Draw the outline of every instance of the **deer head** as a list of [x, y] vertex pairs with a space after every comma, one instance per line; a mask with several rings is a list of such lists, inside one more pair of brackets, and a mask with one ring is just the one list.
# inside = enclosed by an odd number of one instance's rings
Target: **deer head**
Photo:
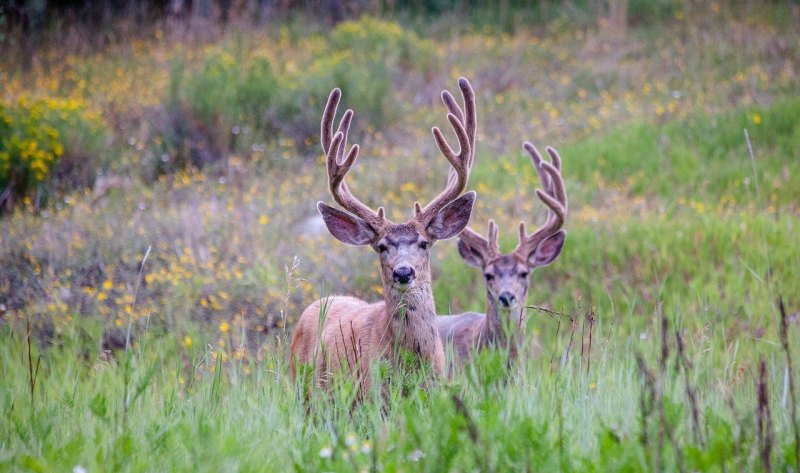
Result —
[[521, 309], [526, 302], [531, 274], [535, 268], [549, 264], [559, 255], [563, 247], [566, 233], [562, 228], [568, 210], [566, 193], [561, 173], [561, 160], [555, 149], [548, 147], [547, 151], [553, 162], [544, 161], [536, 148], [530, 142], [524, 142], [524, 149], [529, 153], [543, 188], [536, 190], [536, 194], [549, 208], [546, 222], [532, 234], [527, 234], [524, 222], [519, 225], [519, 243], [513, 252], [501, 255], [498, 243], [498, 228], [492, 219], [488, 224], [488, 238], [485, 238], [470, 228], [466, 228], [459, 238], [458, 248], [461, 256], [466, 263], [483, 271], [491, 311], [493, 305], [498, 312], [507, 314]]
[[353, 116], [352, 110], [347, 110], [342, 117], [336, 133], [333, 133], [333, 123], [342, 92], [337, 88], [331, 92], [323, 116], [321, 126], [321, 144], [326, 156], [330, 191], [334, 199], [346, 212], [333, 208], [322, 202], [316, 204], [330, 233], [340, 241], [348, 245], [369, 246], [379, 255], [384, 286], [403, 292], [416, 285], [430, 283], [429, 257], [431, 248], [436, 241], [457, 236], [467, 226], [476, 195], [474, 191], [461, 195], [466, 186], [472, 164], [476, 125], [475, 102], [473, 90], [466, 78], [460, 78], [459, 84], [464, 102], [463, 111], [448, 91], [442, 91], [442, 99], [449, 111], [447, 117], [459, 141], [460, 149], [457, 153], [447, 144], [439, 128], [433, 127], [432, 133], [439, 148], [451, 165], [445, 189], [425, 207], [415, 202], [413, 216], [404, 223], [393, 223], [386, 218], [383, 207], [374, 210], [357, 199], [346, 184], [345, 177], [358, 158], [359, 146], [354, 144], [345, 155], [347, 136]]

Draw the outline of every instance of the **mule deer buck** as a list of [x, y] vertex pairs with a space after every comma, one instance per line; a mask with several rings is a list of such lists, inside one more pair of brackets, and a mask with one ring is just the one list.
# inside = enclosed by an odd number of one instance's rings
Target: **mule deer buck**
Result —
[[438, 128], [431, 129], [437, 145], [451, 165], [445, 190], [424, 207], [414, 203], [414, 216], [404, 223], [394, 224], [385, 217], [383, 206], [375, 210], [362, 203], [343, 180], [358, 157], [359, 145], [354, 145], [344, 157], [344, 149], [353, 114], [352, 109], [345, 112], [334, 136], [333, 121], [342, 94], [338, 88], [331, 92], [322, 118], [321, 143], [326, 156], [330, 191], [334, 199], [346, 212], [331, 207], [320, 201], [317, 206], [330, 233], [342, 243], [357, 246], [369, 246], [379, 255], [384, 301], [370, 304], [357, 298], [342, 296], [330, 297], [314, 302], [301, 315], [293, 335], [290, 348], [290, 368], [293, 378], [297, 377], [298, 365], [308, 365], [316, 371], [316, 383], [324, 386], [335, 372], [342, 369], [354, 376], [360, 393], [365, 393], [370, 387], [369, 369], [374, 360], [391, 358], [393, 349], [400, 348], [415, 354], [421, 362], [431, 364], [436, 375], [443, 375], [445, 365], [443, 344], [438, 335], [429, 259], [433, 244], [438, 240], [451, 238], [459, 234], [468, 224], [476, 194], [472, 191], [462, 195], [467, 183], [472, 164], [472, 151], [476, 129], [475, 98], [470, 83], [462, 77], [459, 82], [464, 104], [463, 111], [449, 92], [442, 91], [442, 99], [449, 110], [448, 119], [459, 141], [460, 150], [457, 154], [448, 144]]
[[513, 252], [501, 255], [498, 243], [498, 228], [492, 219], [488, 223], [488, 239], [468, 227], [459, 235], [458, 251], [466, 263], [482, 270], [485, 281], [487, 309], [486, 314], [473, 312], [438, 317], [437, 324], [441, 338], [448, 344], [452, 344], [459, 360], [469, 359], [473, 350], [495, 345], [507, 348], [512, 356], [516, 356], [530, 282], [531, 274], [535, 268], [549, 264], [561, 253], [567, 232], [562, 230], [568, 210], [565, 188], [561, 174], [561, 160], [555, 149], [548, 147], [547, 151], [552, 159], [552, 163], [543, 159], [536, 148], [527, 141], [523, 146], [530, 155], [543, 188], [536, 190], [536, 194], [549, 208], [546, 222], [532, 234], [527, 234], [524, 222], [519, 225], [519, 243]]

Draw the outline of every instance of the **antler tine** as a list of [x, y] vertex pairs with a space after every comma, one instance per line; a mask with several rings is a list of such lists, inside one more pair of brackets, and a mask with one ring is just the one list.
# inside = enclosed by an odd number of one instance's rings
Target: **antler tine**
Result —
[[353, 115], [353, 111], [348, 109], [343, 116], [338, 127], [335, 135], [332, 134], [333, 123], [341, 96], [341, 90], [335, 87], [329, 96], [323, 115], [321, 123], [321, 143], [326, 155], [326, 160], [329, 184], [329, 189], [335, 201], [348, 211], [364, 220], [373, 227], [378, 228], [385, 222], [384, 210], [381, 206], [376, 212], [356, 198], [349, 189], [344, 180], [346, 175], [357, 160], [360, 148], [358, 144], [353, 145], [345, 157], [343, 156], [347, 138]]
[[497, 227], [491, 219], [489, 225], [488, 238], [484, 237], [469, 227], [466, 227], [458, 237], [474, 249], [477, 250], [485, 261], [489, 261], [495, 258], [499, 255], [499, 248], [497, 244]]
[[427, 222], [442, 208], [460, 195], [466, 187], [470, 171], [473, 164], [476, 129], [476, 117], [474, 92], [468, 80], [462, 77], [458, 80], [464, 102], [463, 111], [450, 93], [446, 90], [442, 92], [442, 100], [449, 112], [447, 117], [459, 141], [460, 149], [457, 154], [446, 141], [439, 127], [433, 127], [432, 132], [435, 140], [440, 150], [451, 164], [446, 187], [436, 198], [423, 208], [415, 204], [416, 218], [422, 222]]
[[[474, 95], [470, 84], [467, 79], [462, 77], [459, 81], [459, 86], [462, 91], [462, 95], [465, 99], [465, 112], [459, 107], [456, 101], [450, 92], [446, 90], [442, 92], [442, 98], [450, 112], [460, 118], [470, 139], [471, 153], [468, 166], [471, 170], [475, 154], [476, 127], [477, 123]], [[459, 177], [454, 168], [451, 168], [448, 173], [448, 184]]]
[[335, 116], [341, 97], [341, 90], [338, 88], [334, 88], [329, 95], [323, 114], [321, 124], [321, 144], [323, 151], [327, 153], [333, 139], [332, 127]]
[[[335, 88], [330, 93], [323, 115], [321, 123], [321, 145], [326, 155], [330, 148], [333, 136], [333, 124], [341, 97], [341, 89]], [[346, 143], [349, 130], [353, 115], [353, 111], [349, 108], [344, 114], [336, 131], [344, 134], [344, 143]], [[341, 161], [342, 157], [341, 151], [337, 156], [337, 161]], [[341, 150], [345, 149], [342, 146]]]
[[479, 250], [484, 256], [488, 254], [489, 241], [481, 235], [469, 227], [467, 227], [459, 234], [459, 238], [463, 240], [467, 243], [472, 247]]
[[488, 229], [487, 233], [489, 242], [490, 250], [493, 256], [499, 255], [500, 251], [498, 240], [498, 227], [495, 223], [494, 220], [490, 219], [487, 224]]
[[474, 156], [477, 121], [476, 116], [476, 112], [474, 92], [469, 81], [462, 76], [459, 80], [459, 87], [464, 98], [465, 106], [464, 111], [459, 107], [456, 101], [450, 92], [445, 89], [442, 93], [442, 98], [449, 111], [458, 117], [465, 126], [467, 134], [470, 138], [470, 142]]
[[514, 252], [520, 253], [523, 258], [527, 259], [529, 255], [542, 241], [561, 229], [565, 221], [568, 209], [567, 197], [561, 171], [561, 158], [555, 149], [548, 146], [547, 151], [552, 159], [552, 163], [543, 159], [534, 145], [526, 141], [523, 145], [525, 149], [530, 154], [544, 189], [536, 189], [536, 196], [548, 206], [548, 213], [545, 223], [531, 235], [527, 234], [524, 222], [519, 223], [519, 242]]
[[[553, 196], [553, 185], [552, 181], [542, 166], [543, 160], [542, 156], [534, 144], [526, 140], [523, 144], [523, 148], [528, 152], [533, 162], [533, 164], [543, 188], [546, 193]], [[548, 146], [547, 151], [552, 157], [555, 153], [553, 160], [553, 164], [556, 169], [560, 171], [561, 163], [560, 156], [556, 153], [554, 149]], [[546, 221], [549, 221], [553, 217], [552, 212], [548, 207]]]
[[567, 205], [567, 199], [563, 180], [561, 177], [561, 158], [557, 151], [549, 145], [546, 149], [552, 160], [552, 165], [559, 177], [558, 179], [552, 181], [552, 186], [551, 193], [566, 209]]
[[464, 113], [451, 93], [444, 89], [441, 93], [441, 97], [444, 103], [450, 112], [458, 118], [460, 122], [464, 123], [465, 121]]
[[470, 138], [471, 152], [469, 167], [471, 168], [475, 152], [477, 122], [475, 96], [471, 85], [467, 79], [462, 76], [459, 80], [459, 87], [461, 90], [465, 105], [465, 111], [466, 127], [467, 134]]
[[[551, 192], [551, 184], [548, 176], [541, 167], [541, 163], [543, 162], [543, 158], [537, 148], [531, 143], [526, 140], [523, 144], [523, 148], [528, 152], [533, 162], [533, 164], [544, 190], [549, 193]], [[560, 169], [560, 161], [559, 165], [558, 169]]]

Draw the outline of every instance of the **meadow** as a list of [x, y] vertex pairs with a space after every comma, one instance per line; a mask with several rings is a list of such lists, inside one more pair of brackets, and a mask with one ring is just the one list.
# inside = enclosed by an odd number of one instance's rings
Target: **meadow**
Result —
[[[58, 26], [42, 39], [31, 59], [8, 53], [0, 59], [0, 368], [0, 471], [800, 471], [797, 377], [800, 302], [800, 8], [792, 2], [658, 2], [632, 2], [624, 34], [605, 13], [570, 3], [501, 23], [475, 13], [364, 15], [333, 25], [299, 15], [256, 24], [240, 19], [199, 36], [160, 21], [133, 32], [124, 22], [103, 44], [86, 46], [79, 30]], [[376, 256], [369, 249], [345, 247], [328, 234], [317, 215], [316, 201], [331, 203], [318, 135], [323, 103], [332, 87], [343, 88], [342, 104], [356, 112], [350, 141], [362, 145], [361, 158], [347, 180], [369, 205], [384, 205], [393, 220], [411, 215], [414, 201], [427, 201], [442, 188], [448, 168], [429, 132], [435, 124], [450, 132], [438, 93], [455, 88], [459, 76], [469, 77], [477, 94], [478, 148], [468, 188], [479, 192], [471, 226], [483, 232], [489, 217], [498, 221], [502, 249], [513, 249], [520, 219], [531, 227], [543, 223], [546, 209], [533, 194], [539, 182], [521, 141], [559, 149], [570, 204], [565, 249], [553, 264], [535, 272], [528, 302], [561, 315], [533, 309], [527, 314], [525, 353], [509, 367], [503, 350], [490, 351], [430, 389], [422, 389], [424, 375], [376, 367], [388, 394], [375, 390], [355, 408], [353, 384], [342, 378], [330, 391], [311, 390], [308, 404], [288, 373], [288, 341], [302, 308], [326, 294], [351, 294], [376, 302], [382, 293]], [[485, 310], [482, 274], [462, 263], [454, 240], [439, 242], [431, 252], [436, 303], [440, 314]], [[11, 51], [18, 45], [11, 34], [0, 45]]]

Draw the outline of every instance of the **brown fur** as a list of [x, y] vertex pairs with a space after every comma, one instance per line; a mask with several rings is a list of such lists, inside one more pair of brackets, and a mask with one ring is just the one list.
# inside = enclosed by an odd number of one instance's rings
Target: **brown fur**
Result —
[[[411, 295], [395, 293], [384, 301], [370, 304], [358, 299], [346, 296], [336, 296], [314, 302], [302, 313], [292, 340], [290, 365], [292, 376], [296, 377], [296, 363], [310, 365], [315, 371], [317, 384], [325, 387], [330, 377], [342, 368], [357, 376], [362, 394], [370, 387], [369, 367], [373, 361], [382, 358], [391, 360], [395, 346], [417, 354], [422, 361], [430, 362], [437, 377], [444, 373], [445, 362], [443, 345], [436, 331], [436, 322], [430, 285]], [[318, 329], [323, 305], [327, 308], [321, 334]], [[399, 308], [402, 303], [406, 309], [402, 316]]]
[[448, 346], [452, 346], [459, 361], [469, 359], [473, 352], [495, 344], [508, 349], [512, 359], [517, 354], [522, 337], [522, 326], [524, 322], [524, 306], [527, 300], [531, 274], [536, 267], [547, 265], [560, 254], [566, 233], [562, 229], [567, 213], [567, 200], [561, 173], [561, 158], [554, 149], [547, 147], [552, 163], [545, 161], [531, 143], [526, 142], [522, 145], [530, 154], [544, 190], [537, 189], [536, 194], [549, 208], [547, 222], [529, 236], [526, 232], [524, 224], [520, 224], [518, 247], [510, 254], [500, 254], [497, 226], [490, 219], [488, 227], [488, 238], [483, 237], [470, 228], [466, 228], [459, 238], [459, 253], [467, 264], [481, 269], [485, 279], [487, 314], [480, 314], [472, 312], [438, 317], [437, 326], [440, 336]]
[[429, 261], [431, 248], [435, 241], [452, 237], [461, 232], [468, 223], [475, 197], [475, 192], [460, 195], [465, 189], [472, 163], [475, 129], [474, 95], [468, 81], [462, 78], [459, 82], [466, 108], [462, 111], [448, 92], [443, 92], [442, 98], [449, 111], [448, 118], [459, 140], [460, 150], [457, 155], [444, 140], [438, 128], [433, 129], [434, 138], [452, 167], [445, 189], [424, 208], [415, 202], [414, 217], [402, 224], [395, 224], [387, 220], [382, 207], [376, 211], [365, 205], [352, 194], [344, 180], [347, 173], [358, 157], [359, 147], [355, 144], [345, 156], [346, 140], [353, 114], [351, 110], [345, 112], [334, 136], [333, 123], [341, 93], [337, 88], [330, 95], [322, 118], [321, 143], [326, 155], [330, 192], [347, 213], [319, 203], [318, 208], [330, 233], [342, 242], [352, 245], [369, 245], [379, 254], [384, 301], [372, 304], [348, 296], [337, 296], [316, 301], [301, 314], [291, 342], [290, 369], [293, 378], [297, 377], [298, 365], [310, 365], [314, 370], [317, 385], [326, 385], [332, 376], [342, 369], [355, 377], [362, 396], [370, 387], [370, 367], [377, 359], [392, 359], [395, 347], [417, 354], [420, 361], [430, 363], [437, 377], [443, 375], [445, 363], [443, 345], [437, 331]]
[[[527, 263], [511, 254], [499, 256], [482, 267], [485, 274], [492, 274], [492, 281], [486, 281], [487, 314], [471, 312], [437, 317], [437, 326], [440, 336], [447, 345], [452, 345], [455, 353], [460, 360], [469, 359], [474, 351], [484, 349], [490, 346], [499, 346], [515, 352], [521, 335], [521, 326], [524, 320], [524, 310], [522, 306], [526, 301], [530, 282], [529, 268]], [[507, 292], [513, 294], [517, 304], [510, 308], [505, 308], [498, 301], [498, 297], [501, 292]]]

